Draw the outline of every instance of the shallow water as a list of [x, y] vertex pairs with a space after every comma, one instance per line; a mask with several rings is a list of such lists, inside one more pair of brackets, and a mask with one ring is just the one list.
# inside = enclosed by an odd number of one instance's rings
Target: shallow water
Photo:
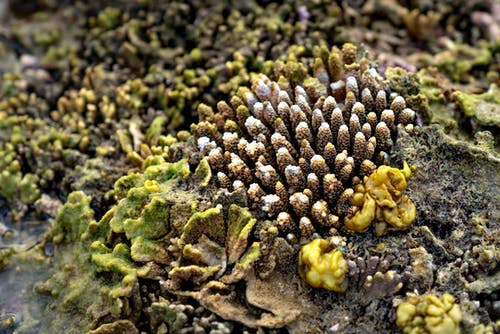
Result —
[[24, 221], [14, 224], [8, 223], [4, 221], [0, 221], [0, 249], [5, 248], [11, 248], [15, 250], [15, 252], [22, 252], [30, 249], [40, 242], [43, 238], [43, 234], [47, 231], [49, 225], [47, 221], [33, 220]]
[[34, 284], [46, 276], [49, 268], [35, 259], [34, 247], [43, 240], [43, 235], [50, 225], [47, 221], [28, 220], [13, 224], [0, 220], [0, 249], [6, 250], [11, 248], [14, 252], [6, 269], [0, 271], [0, 333], [37, 333], [41, 317], [41, 312], [47, 298], [34, 292], [33, 288]]

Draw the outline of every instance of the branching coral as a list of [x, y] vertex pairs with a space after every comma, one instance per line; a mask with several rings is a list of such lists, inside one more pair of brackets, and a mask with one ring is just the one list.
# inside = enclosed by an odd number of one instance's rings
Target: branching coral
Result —
[[388, 225], [400, 229], [404, 229], [408, 228], [416, 217], [416, 208], [407, 195], [402, 194], [407, 186], [407, 180], [411, 175], [412, 170], [405, 161], [402, 169], [393, 168], [385, 165], [379, 167], [374, 173], [369, 176], [365, 176], [363, 184], [356, 185], [352, 201], [352, 205], [347, 218], [344, 223], [347, 228], [356, 232], [361, 232], [366, 230], [373, 221], [376, 236], [384, 234]]
[[347, 263], [343, 256], [342, 252], [338, 249], [332, 248], [328, 241], [324, 239], [317, 238], [302, 247], [299, 254], [299, 273], [310, 285], [316, 288], [322, 288], [338, 292], [344, 292], [347, 287], [347, 281], [345, 277], [347, 270]]
[[150, 332], [155, 333], [179, 332], [184, 333], [188, 332], [201, 333], [213, 332], [223, 334], [230, 334], [234, 329], [231, 323], [219, 320], [214, 314], [207, 315], [208, 312], [202, 307], [196, 308], [189, 304], [171, 303], [161, 297], [159, 301], [154, 302], [148, 307], [147, 312], [151, 319], [150, 324]]
[[276, 81], [263, 74], [253, 76], [251, 89], [242, 87], [229, 103], [222, 101], [217, 104], [218, 114], [203, 104], [199, 109], [201, 122], [191, 127], [198, 137], [198, 148], [208, 159], [221, 187], [230, 190], [244, 188], [254, 206], [260, 208], [271, 217], [278, 217], [283, 226], [289, 226], [294, 232], [298, 229], [303, 239], [310, 237], [314, 232], [339, 227], [340, 216], [344, 215], [354, 192], [351, 186], [359, 182], [359, 178], [372, 173], [385, 159], [386, 153], [390, 151], [397, 134], [396, 124], [406, 125], [408, 130], [413, 128], [414, 111], [408, 108], [403, 97], [387, 93], [383, 79], [365, 58], [357, 60], [357, 48], [351, 44], [345, 44], [342, 50], [319, 48], [312, 68], [313, 76], [309, 76], [304, 65], [294, 62], [270, 64]]
[[404, 333], [419, 334], [460, 334], [460, 323], [462, 319], [462, 312], [459, 305], [455, 303], [455, 299], [451, 294], [445, 293], [440, 298], [432, 294], [428, 294], [420, 296], [409, 296], [407, 301], [401, 303], [397, 309], [397, 318], [396, 323], [398, 327], [402, 328]]
[[347, 260], [348, 270], [349, 284], [352, 288], [362, 292], [363, 302], [368, 302], [375, 298], [379, 298], [396, 293], [403, 287], [403, 282], [406, 281], [411, 274], [411, 267], [409, 266], [404, 269], [402, 273], [390, 267], [394, 266], [393, 262], [395, 258], [393, 255], [389, 255], [381, 259], [379, 256], [370, 256], [366, 258], [358, 257], [353, 257]]

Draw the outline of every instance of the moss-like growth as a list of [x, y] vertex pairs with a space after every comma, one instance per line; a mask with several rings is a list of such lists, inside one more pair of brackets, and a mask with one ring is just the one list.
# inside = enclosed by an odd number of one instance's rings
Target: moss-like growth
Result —
[[[5, 149], [0, 151], [0, 196], [4, 197], [8, 202], [13, 204], [17, 202], [20, 202], [24, 204], [33, 204], [41, 195], [41, 193], [38, 185], [39, 177], [31, 173], [23, 174], [20, 163], [16, 158], [16, 154], [12, 145], [8, 144]], [[23, 139], [19, 139], [20, 142]]]
[[[195, 206], [191, 205], [193, 195], [174, 190], [181, 180], [189, 175], [189, 168], [184, 160], [174, 163], [164, 163], [161, 158], [160, 164], [148, 166], [142, 173], [135, 173], [121, 178], [116, 182], [114, 191], [118, 204], [110, 209], [99, 222], [95, 221], [93, 211], [90, 207], [91, 198], [82, 192], [72, 192], [66, 203], [60, 210], [53, 228], [49, 234], [48, 239], [56, 243], [56, 258], [60, 258], [65, 270], [56, 273], [48, 280], [37, 285], [36, 291], [56, 298], [55, 303], [62, 314], [72, 316], [82, 308], [90, 308], [97, 313], [105, 314], [108, 320], [133, 319], [132, 310], [127, 306], [130, 300], [137, 300], [139, 278], [152, 278], [158, 274], [158, 265], [167, 265], [174, 259], [165, 246], [167, 235], [172, 232], [172, 225], [177, 226], [184, 224], [187, 218], [182, 216], [171, 216], [171, 206], [186, 205], [191, 214]], [[81, 327], [90, 326], [90, 320], [95, 314], [84, 315], [83, 310]], [[59, 252], [68, 252], [67, 256]]]
[[203, 158], [200, 162], [194, 173], [193, 178], [197, 181], [201, 188], [202, 187], [206, 187], [209, 183], [212, 177], [212, 172], [207, 158]]
[[223, 245], [225, 243], [226, 233], [226, 228], [223, 215], [222, 205], [218, 205], [217, 207], [209, 209], [205, 211], [196, 213], [190, 218], [184, 229], [180, 239], [184, 243], [194, 243], [200, 236], [204, 234], [210, 239]]
[[156, 117], [151, 124], [146, 133], [146, 138], [151, 146], [157, 145], [160, 137], [162, 133], [163, 127], [167, 120], [163, 117]]
[[133, 263], [131, 258], [130, 249], [126, 244], [120, 243], [115, 246], [111, 251], [98, 241], [95, 241], [91, 246], [92, 254], [91, 256], [92, 262], [96, 264], [99, 268], [99, 270], [117, 273], [123, 276], [121, 282], [117, 284], [110, 290], [109, 294], [112, 298], [127, 297], [131, 295], [133, 288], [137, 282], [137, 268]]
[[418, 103], [424, 107], [419, 109], [421, 110], [424, 122], [429, 123], [442, 123], [446, 129], [455, 129], [457, 126], [457, 122], [453, 116], [453, 111], [447, 107], [447, 100], [445, 96], [444, 91], [441, 86], [446, 84], [447, 82], [442, 73], [439, 72], [437, 68], [426, 68], [419, 71], [418, 75], [420, 87], [420, 93], [416, 96], [415, 100], [418, 99]]
[[488, 92], [481, 94], [468, 94], [458, 91], [454, 92], [452, 96], [455, 100], [465, 116], [474, 118], [479, 125], [498, 128], [500, 125], [500, 91], [496, 85], [492, 85]]
[[49, 320], [43, 326], [47, 332], [52, 332], [64, 324], [71, 323], [74, 331], [86, 331], [92, 322], [91, 315], [85, 311], [90, 307], [101, 312], [110, 312], [117, 301], [105, 303], [99, 297], [100, 291], [106, 284], [94, 277], [97, 268], [90, 262], [91, 247], [87, 238], [92, 235], [95, 239], [102, 232], [95, 222], [94, 213], [90, 206], [91, 197], [79, 191], [70, 194], [67, 201], [59, 211], [54, 226], [46, 238], [56, 244], [54, 251], [54, 259], [56, 266], [48, 279], [35, 285], [35, 291], [40, 294], [47, 295], [55, 298], [49, 302], [51, 309], [56, 310], [47, 314]]
[[67, 244], [79, 241], [80, 238], [89, 227], [90, 223], [95, 225], [94, 213], [90, 206], [91, 198], [80, 191], [69, 194], [67, 201], [58, 213], [55, 224], [51, 232], [53, 242], [57, 244], [64, 241]]
[[256, 222], [248, 210], [233, 204], [226, 212], [221, 205], [193, 214], [183, 229], [178, 245], [182, 252], [178, 261], [183, 264], [171, 270], [169, 274], [169, 288], [177, 293], [182, 293], [179, 289], [184, 285], [190, 283], [196, 291], [212, 279], [219, 279], [224, 282], [235, 282], [243, 279], [244, 275], [261, 254], [259, 242], [255, 242], [248, 248], [248, 241]]
[[[118, 205], [110, 210], [98, 224], [104, 226], [109, 226], [112, 232], [118, 234], [124, 233], [131, 245], [127, 253], [129, 260], [141, 263], [152, 261], [165, 264], [170, 261], [167, 252], [162, 246], [162, 238], [172, 231], [171, 222], [177, 218], [171, 216], [171, 208], [173, 204], [173, 191], [178, 179], [183, 178], [189, 175], [189, 169], [184, 160], [176, 163], [164, 163], [160, 158], [160, 164], [147, 167], [143, 173], [135, 173], [121, 178], [116, 182], [114, 192], [115, 196], [119, 201]], [[109, 257], [110, 250], [100, 246], [95, 249], [104, 249], [105, 258]], [[110, 270], [114, 271], [113, 267], [105, 269]], [[186, 197], [185, 201], [189, 201], [189, 197]]]
[[492, 52], [486, 47], [474, 47], [463, 44], [451, 44], [449, 49], [438, 54], [434, 57], [434, 62], [437, 67], [451, 77], [453, 80], [458, 81], [463, 80], [466, 75], [474, 68], [480, 66], [486, 66], [492, 62]]
[[232, 204], [229, 209], [227, 221], [228, 221], [226, 242], [228, 254], [228, 264], [233, 264], [238, 260], [246, 249], [249, 237], [252, 230], [257, 221], [248, 210]]

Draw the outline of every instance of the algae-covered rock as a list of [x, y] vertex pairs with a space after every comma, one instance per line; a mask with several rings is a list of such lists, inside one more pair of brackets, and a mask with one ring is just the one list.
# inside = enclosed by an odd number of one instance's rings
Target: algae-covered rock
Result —
[[[17, 220], [26, 212], [26, 208], [18, 209], [20, 206], [26, 206], [34, 203], [41, 195], [39, 184], [40, 179], [37, 175], [30, 173], [23, 173], [20, 161], [18, 160], [15, 148], [11, 143], [5, 145], [1, 142], [0, 147], [0, 196], [8, 201], [13, 208], [13, 212], [20, 211], [14, 219]], [[12, 139], [14, 133], [11, 136], [11, 141], [15, 143]], [[15, 132], [15, 128], [19, 129], [19, 127], [15, 127], [13, 132]]]
[[[71, 193], [67, 201], [60, 210], [48, 239], [56, 244], [55, 255], [65, 269], [59, 273], [55, 273], [50, 279], [37, 285], [37, 291], [55, 298], [53, 302], [62, 313], [61, 318], [72, 316], [77, 309], [88, 308], [93, 311], [84, 317], [78, 328], [90, 328], [103, 323], [94, 322], [96, 313], [107, 314], [112, 323], [95, 329], [99, 332], [115, 332], [124, 328], [135, 328], [130, 320], [136, 319], [132, 314], [138, 310], [125, 305], [133, 302], [137, 308], [139, 278], [155, 278], [164, 272], [158, 265], [167, 265], [174, 259], [167, 249], [168, 239], [164, 239], [167, 233], [172, 233], [171, 222], [188, 218], [170, 216], [170, 207], [183, 203], [192, 209], [190, 202], [194, 200], [194, 196], [188, 193], [173, 191], [190, 173], [185, 161], [180, 161], [174, 164], [164, 162], [158, 165], [150, 165], [142, 172], [123, 177], [116, 182], [115, 193], [119, 202], [107, 212], [99, 222], [95, 220], [93, 211], [90, 207], [91, 198], [82, 192]], [[127, 318], [129, 322], [119, 322], [122, 317]], [[95, 280], [94, 275], [103, 278]], [[67, 256], [60, 252], [69, 252]], [[68, 281], [68, 276], [74, 278]]]
[[101, 325], [101, 326], [94, 330], [89, 331], [89, 334], [138, 334], [139, 332], [138, 330], [132, 322], [128, 320], [119, 320], [112, 323], [108, 324]]
[[[35, 285], [35, 291], [40, 294], [47, 295], [52, 297], [50, 304], [56, 311], [47, 316], [52, 320], [43, 325], [43, 331], [51, 331], [68, 322], [72, 323], [72, 331], [86, 331], [93, 320], [90, 314], [85, 311], [88, 307], [95, 307], [102, 312], [112, 305], [111, 303], [106, 305], [100, 300], [99, 291], [106, 283], [96, 281], [93, 277], [96, 269], [91, 263], [90, 258], [89, 241], [85, 240], [85, 235], [92, 231], [96, 225], [93, 211], [90, 207], [91, 198], [80, 192], [70, 193], [67, 203], [63, 205], [59, 211], [54, 225], [47, 238], [47, 247], [55, 243], [54, 256], [55, 268], [49, 271], [50, 278]], [[78, 323], [74, 323], [75, 319], [78, 319]]]
[[486, 93], [480, 94], [468, 94], [458, 91], [452, 95], [459, 106], [460, 110], [468, 117], [474, 118], [474, 122], [479, 126], [492, 128], [497, 130], [500, 126], [500, 91], [496, 85], [492, 85]]
[[[189, 170], [184, 160], [174, 163], [167, 163], [153, 164], [145, 168], [144, 172], [131, 174], [123, 177], [116, 182], [114, 192], [118, 202], [101, 220], [97, 225], [109, 230], [108, 234], [95, 241], [92, 246], [96, 253], [92, 257], [94, 262], [107, 271], [117, 272], [125, 276], [132, 275], [128, 281], [134, 276], [136, 267], [133, 262], [143, 263], [152, 262], [168, 264], [171, 260], [165, 248], [167, 240], [166, 235], [172, 232], [171, 222], [183, 218], [171, 216], [171, 208], [175, 202], [178, 204], [183, 203], [189, 206], [189, 202], [193, 200], [193, 196], [179, 192], [173, 192], [178, 183], [179, 179], [186, 178], [189, 174]], [[111, 249], [106, 245], [112, 234], [122, 234], [130, 243], [130, 247], [124, 244], [117, 244]]]
[[227, 221], [228, 221], [226, 245], [228, 252], [228, 264], [233, 264], [240, 258], [247, 248], [249, 238], [254, 226], [257, 222], [255, 218], [254, 219], [249, 211], [235, 205], [231, 205], [229, 209]]
[[445, 72], [454, 80], [463, 80], [465, 75], [466, 75], [475, 67], [490, 65], [492, 58], [492, 53], [488, 48], [482, 47], [472, 47], [468, 45], [449, 43], [449, 50], [443, 52], [437, 55], [434, 60], [436, 66]]
[[[444, 233], [445, 227], [455, 223], [461, 226], [473, 220], [473, 217], [487, 215], [487, 221], [494, 221], [498, 215], [498, 211], [492, 205], [500, 196], [499, 187], [500, 183], [499, 176], [496, 172], [499, 165], [499, 158], [489, 150], [466, 141], [456, 139], [439, 131], [439, 127], [434, 126], [416, 131], [418, 135], [411, 137], [404, 134], [401, 138], [400, 144], [408, 149], [398, 151], [397, 156], [401, 159], [413, 161], [418, 170], [413, 175], [412, 189], [407, 189], [408, 195], [420, 210], [420, 219], [427, 224], [435, 233], [438, 229], [447, 236], [451, 234], [451, 229]], [[442, 203], [442, 197], [454, 200], [448, 203]], [[458, 205], [462, 209], [457, 211], [452, 209]], [[453, 183], [453, 187], [445, 186]], [[428, 175], [435, 175], [430, 179]]]
[[226, 237], [226, 226], [221, 205], [207, 210], [203, 212], [196, 213], [192, 216], [184, 227], [184, 229], [180, 239], [184, 244], [193, 243], [204, 234], [210, 239], [220, 244], [224, 245]]
[[80, 191], [71, 193], [66, 203], [61, 208], [58, 213], [55, 224], [51, 232], [53, 242], [57, 244], [63, 242], [67, 244], [73, 243], [78, 241], [84, 233], [88, 230], [90, 225], [95, 225], [94, 214], [93, 210], [90, 207], [90, 202], [91, 198]]
[[95, 241], [91, 246], [92, 253], [91, 258], [92, 262], [96, 264], [100, 271], [114, 272], [124, 277], [109, 293], [112, 298], [122, 297], [128, 297], [132, 292], [132, 290], [137, 283], [137, 269], [131, 258], [130, 249], [126, 244], [120, 243], [114, 246], [112, 250], [108, 249], [98, 241]]

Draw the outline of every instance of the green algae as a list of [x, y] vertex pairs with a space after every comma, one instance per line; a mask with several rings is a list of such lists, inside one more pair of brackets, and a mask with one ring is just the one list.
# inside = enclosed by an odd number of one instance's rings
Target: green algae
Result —
[[[198, 212], [191, 216], [184, 229], [180, 239], [183, 243], [192, 243], [196, 240], [203, 234], [207, 235], [208, 238], [224, 245], [226, 236], [226, 226], [223, 215], [222, 205], [218, 205], [217, 207], [209, 209], [203, 212]], [[210, 229], [206, 229], [207, 225], [211, 227]]]
[[212, 172], [207, 158], [205, 158], [201, 160], [194, 173], [193, 178], [199, 183], [200, 187], [204, 187], [208, 186], [209, 183], [212, 178]]
[[[71, 324], [71, 332], [77, 333], [95, 328], [98, 314], [105, 314], [112, 319], [118, 320], [121, 316], [130, 316], [131, 311], [123, 305], [136, 294], [139, 277], [148, 277], [155, 269], [150, 265], [154, 262], [168, 264], [173, 258], [165, 250], [164, 245], [157, 242], [169, 230], [169, 209], [173, 202], [173, 197], [162, 198], [157, 196], [163, 191], [178, 198], [179, 193], [170, 193], [176, 181], [190, 172], [183, 161], [175, 164], [162, 163], [166, 166], [150, 166], [141, 174], [123, 177], [121, 181], [117, 182], [115, 195], [120, 193], [129, 201], [120, 201], [118, 205], [109, 210], [98, 223], [95, 219], [93, 211], [90, 207], [91, 198], [80, 191], [71, 193], [66, 203], [59, 212], [52, 229], [46, 239], [55, 243], [54, 261], [57, 267], [48, 270], [49, 278], [35, 285], [36, 292], [51, 297], [50, 305], [57, 311], [49, 317], [49, 322], [36, 322], [43, 332], [50, 332], [61, 323]], [[161, 181], [161, 192], [152, 192], [144, 187], [144, 180], [155, 179]], [[125, 243], [110, 243], [113, 234], [122, 234], [130, 240], [131, 247]], [[121, 219], [120, 224], [111, 224], [112, 219]], [[129, 182], [132, 179], [139, 182]], [[144, 201], [148, 203], [141, 207]]]
[[99, 241], [95, 241], [91, 246], [92, 253], [91, 258], [92, 261], [101, 271], [112, 272], [122, 275], [122, 279], [117, 281], [109, 290], [109, 296], [114, 299], [121, 297], [126, 297], [130, 296], [134, 287], [137, 283], [137, 268], [133, 263], [131, 258], [130, 249], [126, 244], [120, 243], [115, 246], [112, 250], [109, 249]]
[[[234, 204], [230, 206], [227, 219], [228, 221], [227, 233], [228, 237], [226, 241], [226, 245], [228, 252], [228, 264], [232, 264], [238, 260], [241, 257], [247, 246], [248, 239], [253, 228], [257, 221], [248, 210]], [[253, 254], [253, 256], [247, 255], [243, 261], [241, 262], [247, 264], [243, 266], [247, 266], [251, 258], [255, 259], [255, 245], [252, 246], [249, 254]]]
[[169, 204], [163, 199], [155, 197], [149, 203], [145, 205], [138, 219], [128, 218], [123, 223], [123, 228], [127, 238], [132, 239], [136, 237], [142, 236], [148, 239], [161, 237], [168, 232], [169, 228], [167, 224], [169, 220]]
[[235, 272], [242, 271], [246, 271], [251, 265], [257, 261], [261, 254], [261, 247], [260, 243], [256, 242], [253, 242], [248, 249], [243, 255], [236, 265], [236, 267]]
[[167, 251], [165, 249], [163, 244], [158, 243], [153, 240], [148, 239], [141, 236], [137, 236], [139, 237], [134, 238], [131, 248], [131, 258], [135, 261], [144, 263], [154, 261], [161, 264], [166, 264], [170, 262], [171, 258]]
[[[0, 151], [0, 170], [2, 171], [0, 174], [0, 196], [4, 197], [9, 202], [13, 204], [17, 201], [26, 204], [33, 204], [41, 196], [41, 192], [38, 186], [39, 178], [38, 176], [31, 173], [23, 173], [19, 162], [16, 158], [16, 154], [13, 146], [14, 142], [12, 139], [16, 130], [14, 127], [11, 140], [12, 144], [6, 145], [5, 150]], [[17, 141], [22, 141], [22, 138], [18, 138]]]
[[161, 117], [156, 117], [151, 124], [146, 133], [146, 138], [151, 146], [156, 146], [162, 133], [163, 126], [164, 126], [166, 122], [165, 118]]
[[[115, 212], [113, 217], [110, 221], [110, 226], [115, 233], [125, 233], [129, 239], [140, 235], [143, 233], [150, 237], [154, 236], [156, 232], [161, 236], [165, 234], [168, 230], [168, 226], [164, 226], [168, 220], [168, 205], [160, 198], [153, 197], [148, 190], [143, 188], [133, 188], [128, 192], [127, 197], [121, 204]], [[131, 217], [141, 217], [136, 219]], [[147, 225], [151, 223], [152, 225]]]
[[0, 271], [7, 267], [10, 263], [9, 259], [14, 253], [14, 251], [12, 249], [8, 248], [4, 249], [0, 249]]
[[95, 223], [94, 216], [94, 212], [90, 207], [90, 197], [85, 195], [83, 192], [73, 192], [68, 197], [67, 201], [59, 212], [54, 226], [51, 231], [51, 240], [57, 244], [63, 242], [70, 244], [78, 241], [81, 236], [88, 228], [90, 224]]
[[498, 88], [496, 85], [492, 85], [490, 89], [486, 92], [481, 94], [468, 94], [458, 91], [453, 93], [452, 97], [457, 101], [460, 109], [466, 117], [472, 117], [476, 120], [478, 125], [485, 127], [489, 127], [498, 128], [500, 125], [500, 93]]
[[418, 74], [421, 93], [421, 100], [423, 105], [425, 106], [423, 116], [427, 124], [436, 123], [440, 123], [447, 129], [456, 129], [458, 125], [454, 117], [453, 111], [451, 108], [447, 108], [447, 100], [443, 92], [444, 91], [439, 85], [439, 74], [436, 68], [427, 68], [419, 71]]
[[[90, 317], [85, 312], [90, 305], [103, 305], [98, 303], [99, 295], [98, 286], [93, 278], [95, 272], [88, 262], [88, 250], [84, 244], [78, 243], [82, 232], [94, 221], [93, 212], [90, 208], [90, 197], [86, 196], [81, 192], [76, 192], [71, 194], [67, 203], [61, 209], [53, 228], [47, 235], [47, 240], [53, 240], [58, 244], [53, 259], [45, 258], [42, 247], [36, 247], [23, 256], [33, 259], [39, 259], [37, 265], [29, 264], [31, 270], [37, 268], [39, 282], [34, 285], [34, 290], [38, 295], [27, 294], [23, 298], [29, 298], [30, 302], [27, 306], [36, 319], [35, 324], [24, 321], [16, 325], [16, 333], [30, 333], [34, 332], [49, 333], [71, 322], [71, 328], [68, 332], [75, 333], [84, 331], [91, 321]], [[46, 313], [41, 306], [47, 303], [56, 311]], [[16, 257], [16, 262], [21, 267], [24, 260], [19, 253]], [[40, 295], [58, 299], [57, 303], [50, 302], [47, 298], [40, 300]], [[49, 267], [49, 261], [55, 263], [54, 267]], [[47, 245], [51, 244], [50, 241], [46, 241]]]
[[436, 55], [434, 59], [434, 62], [437, 67], [448, 75], [452, 80], [457, 81], [463, 80], [464, 76], [468, 74], [476, 67], [489, 65], [492, 61], [492, 55], [490, 50], [486, 47], [480, 45], [479, 47], [473, 47], [463, 44], [449, 45], [449, 50], [443, 52]]

